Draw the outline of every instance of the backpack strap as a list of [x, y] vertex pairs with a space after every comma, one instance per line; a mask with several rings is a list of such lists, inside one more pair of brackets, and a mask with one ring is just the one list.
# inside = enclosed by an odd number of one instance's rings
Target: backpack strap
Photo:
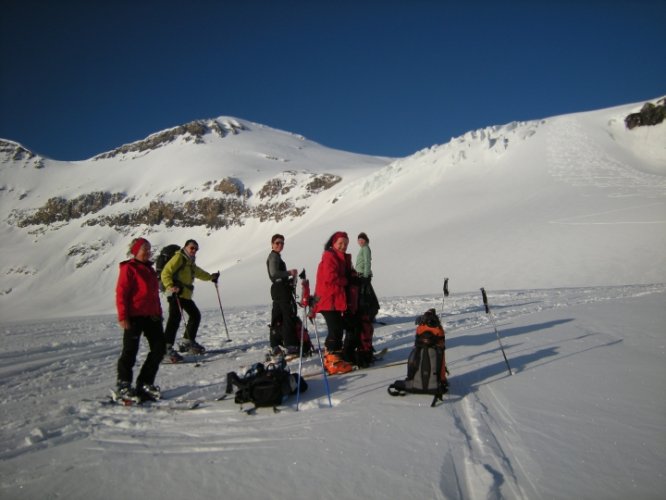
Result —
[[387, 389], [388, 394], [392, 396], [405, 396], [407, 393], [404, 386], [404, 381], [400, 380], [399, 380], [394, 383], [390, 385]]
[[439, 392], [440, 393], [435, 394], [431, 404], [430, 407], [435, 407], [438, 400], [443, 402], [444, 401], [443, 397], [443, 393]]
[[181, 260], [181, 264], [175, 269], [172, 275], [174, 282], [176, 281], [176, 278], [178, 274], [181, 270], [185, 268], [189, 261], [189, 259], [181, 250], [179, 251], [182, 255]]

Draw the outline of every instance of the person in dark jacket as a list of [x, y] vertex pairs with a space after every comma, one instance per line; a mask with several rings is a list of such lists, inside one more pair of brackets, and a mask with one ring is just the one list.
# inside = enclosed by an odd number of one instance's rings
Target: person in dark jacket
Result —
[[[157, 275], [150, 260], [151, 252], [151, 245], [145, 238], [138, 238], [133, 240], [130, 246], [131, 259], [121, 262], [119, 266], [119, 274], [116, 287], [116, 301], [118, 321], [123, 331], [123, 342], [121, 355], [117, 364], [117, 393], [122, 399], [149, 400], [160, 399], [160, 389], [154, 384], [160, 363], [165, 353], [165, 344], [162, 323], [162, 312], [159, 294], [159, 284]], [[132, 389], [133, 369], [140, 346], [141, 333], [146, 337], [150, 350], [136, 379], [136, 389]]]
[[298, 354], [300, 349], [299, 340], [296, 331], [296, 322], [297, 308], [294, 296], [294, 289], [297, 273], [296, 269], [287, 270], [287, 267], [281, 256], [285, 241], [284, 236], [280, 234], [274, 234], [271, 239], [271, 251], [266, 261], [269, 278], [272, 283], [270, 292], [272, 300], [270, 339], [271, 354], [276, 355], [281, 351], [280, 345], [284, 346], [288, 355]]
[[351, 255], [346, 253], [349, 241], [347, 233], [340, 231], [333, 234], [326, 243], [317, 271], [315, 290], [316, 302], [313, 309], [314, 313], [321, 313], [326, 322], [328, 330], [325, 342], [326, 352], [324, 363], [326, 371], [330, 374], [345, 373], [353, 369], [351, 364], [342, 359], [343, 336], [346, 327], [344, 314], [348, 308], [347, 288], [351, 283], [353, 268], [351, 262]]

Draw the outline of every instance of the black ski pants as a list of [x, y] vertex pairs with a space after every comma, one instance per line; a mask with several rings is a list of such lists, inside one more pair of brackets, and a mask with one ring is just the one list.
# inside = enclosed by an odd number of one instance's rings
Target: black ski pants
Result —
[[150, 350], [142, 366], [136, 382], [137, 387], [146, 384], [154, 385], [156, 375], [166, 351], [161, 317], [151, 316], [130, 317], [130, 328], [124, 330], [122, 352], [117, 364], [118, 381], [131, 383], [133, 379], [133, 369], [140, 346], [141, 333], [143, 333], [149, 344]]
[[346, 323], [342, 312], [338, 311], [320, 311], [326, 322], [328, 331], [325, 343], [326, 351], [333, 352], [341, 352], [343, 345], [343, 339]]
[[178, 328], [182, 319], [181, 308], [189, 316], [183, 337], [192, 341], [195, 341], [198, 330], [201, 320], [201, 314], [194, 301], [170, 295], [167, 300], [169, 305], [169, 312], [164, 335], [166, 340], [166, 345], [174, 345]]
[[280, 336], [270, 336], [271, 347], [275, 347], [281, 343], [286, 347], [300, 346], [299, 337], [296, 332], [295, 319], [297, 312], [296, 305], [291, 291], [291, 287], [285, 283], [280, 282], [272, 284], [271, 289], [272, 306], [271, 319], [272, 331], [276, 325], [281, 324], [279, 332]]

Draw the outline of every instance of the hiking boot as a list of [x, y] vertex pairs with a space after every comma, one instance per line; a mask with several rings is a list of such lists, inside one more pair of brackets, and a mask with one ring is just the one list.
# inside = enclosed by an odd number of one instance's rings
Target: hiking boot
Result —
[[347, 373], [353, 370], [353, 365], [347, 362], [342, 359], [339, 353], [334, 353], [330, 352], [325, 355], [324, 362], [324, 367], [327, 373], [331, 375]]
[[161, 392], [159, 387], [151, 384], [142, 384], [138, 386], [136, 392], [142, 401], [158, 401], [161, 397]]
[[198, 354], [203, 354], [206, 349], [201, 345], [194, 341], [188, 339], [184, 339], [179, 346], [179, 350], [181, 353]]
[[167, 351], [163, 360], [163, 362], [168, 363], [179, 363], [184, 361], [184, 358], [170, 345], [167, 346]]

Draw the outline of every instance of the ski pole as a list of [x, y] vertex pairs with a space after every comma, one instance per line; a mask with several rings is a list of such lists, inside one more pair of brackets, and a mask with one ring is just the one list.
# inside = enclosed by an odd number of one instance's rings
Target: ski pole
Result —
[[[304, 268], [299, 276], [302, 281], [302, 289], [301, 304], [304, 308], [304, 320], [309, 315], [308, 313], [314, 303], [314, 297], [312, 297], [310, 293], [309, 282], [306, 278], [306, 273]], [[329, 405], [332, 409], [332, 403], [329, 383], [324, 364], [321, 345], [318, 333], [316, 322], [314, 318], [310, 318], [313, 325], [317, 342], [317, 346], [325, 384]], [[299, 378], [300, 376], [300, 360], [299, 362]], [[299, 381], [299, 389], [300, 387], [300, 379]]]
[[218, 285], [217, 283], [214, 283], [219, 305], [227, 338], [227, 342], [231, 342], [232, 341], [229, 335], [225, 317], [224, 314], [220, 295]]
[[490, 316], [500, 347], [510, 375], [512, 375], [512, 371], [509, 364], [507, 357], [505, 353], [499, 333], [497, 329], [494, 317], [490, 310], [488, 303], [486, 292], [484, 288], [481, 288], [482, 295], [483, 301], [485, 308], [486, 313]]
[[[300, 342], [299, 357], [297, 389], [296, 407], [296, 411], [299, 411], [300, 396], [302, 369], [303, 350], [304, 344], [305, 325], [307, 320], [307, 307], [304, 307], [303, 318], [302, 325], [301, 323]], [[302, 286], [305, 287], [307, 283], [303, 283]]]
[[445, 306], [444, 307], [445, 298], [449, 296], [448, 284], [449, 278], [445, 276], [444, 280], [443, 289], [443, 296], [442, 313], [443, 315]]
[[[301, 279], [301, 300], [300, 305], [304, 308], [301, 329], [298, 375], [298, 382], [296, 406], [296, 411], [299, 411], [300, 393], [302, 370], [302, 363], [304, 339], [305, 326], [307, 322], [308, 307], [310, 296], [309, 282], [306, 278], [305, 270], [304, 268], [298, 277]], [[294, 298], [295, 294], [296, 287], [294, 287]]]
[[324, 365], [323, 356], [316, 323], [314, 317], [311, 321], [312, 325], [313, 324], [319, 352], [320, 362], [322, 367], [322, 371], [324, 378], [326, 390], [328, 398], [329, 405], [332, 409], [332, 403], [330, 389], [328, 379]]
[[177, 292], [173, 292], [172, 296], [174, 297], [178, 307], [180, 313], [183, 326], [185, 330], [187, 329], [187, 325], [186, 324], [183, 310], [182, 305], [179, 299], [178, 294]]

